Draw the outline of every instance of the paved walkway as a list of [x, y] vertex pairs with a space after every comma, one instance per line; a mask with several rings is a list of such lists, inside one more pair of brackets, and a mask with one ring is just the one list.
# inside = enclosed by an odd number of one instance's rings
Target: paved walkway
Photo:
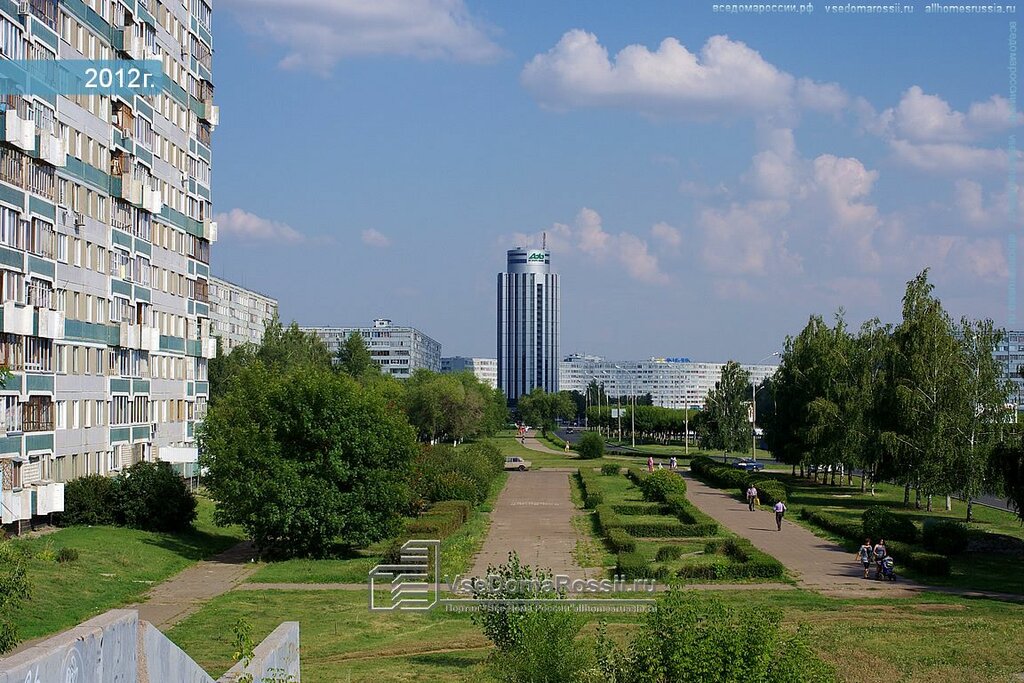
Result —
[[243, 542], [226, 551], [207, 560], [199, 562], [153, 588], [142, 603], [127, 607], [138, 610], [140, 619], [147, 621], [163, 631], [170, 628], [197, 610], [207, 601], [233, 589], [255, 570], [255, 566], [251, 561], [255, 556], [255, 551], [251, 543]]
[[561, 450], [557, 450], [552, 448], [538, 438], [536, 437], [527, 436], [525, 440], [522, 442], [525, 447], [532, 450], [548, 454], [559, 455], [570, 457], [575, 453], [572, 451], [566, 452]]
[[890, 594], [918, 590], [922, 588], [902, 579], [896, 583], [864, 580], [861, 566], [852, 553], [788, 520], [784, 520], [781, 532], [777, 530], [773, 512], [765, 506], [753, 512], [749, 511], [746, 504], [724, 491], [707, 486], [688, 474], [683, 474], [687, 481], [687, 496], [694, 505], [734, 533], [751, 541], [753, 545], [777, 558], [797, 579], [801, 586], [821, 592], [839, 591], [848, 596], [852, 594]]
[[543, 470], [539, 471], [512, 472], [492, 511], [490, 530], [468, 576], [484, 576], [488, 565], [498, 565], [507, 562], [509, 551], [515, 551], [524, 564], [550, 569], [555, 574], [567, 575], [573, 578], [591, 578], [598, 569], [584, 570], [577, 565], [573, 556], [578, 537], [571, 520], [578, 512], [570, 499], [569, 473]]

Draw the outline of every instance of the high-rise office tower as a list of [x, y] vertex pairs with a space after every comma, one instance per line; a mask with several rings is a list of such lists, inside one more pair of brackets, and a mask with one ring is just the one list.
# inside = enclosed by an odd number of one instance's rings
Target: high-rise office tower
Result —
[[497, 338], [498, 384], [512, 404], [538, 386], [549, 392], [557, 392], [559, 387], [560, 297], [559, 276], [551, 272], [549, 251], [517, 247], [508, 251], [506, 272], [499, 274], [497, 280]]

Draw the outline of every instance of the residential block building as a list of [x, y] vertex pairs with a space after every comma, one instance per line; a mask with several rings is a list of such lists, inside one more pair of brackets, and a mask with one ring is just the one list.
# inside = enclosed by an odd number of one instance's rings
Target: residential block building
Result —
[[[609, 361], [599, 356], [574, 354], [565, 358], [559, 365], [560, 385], [563, 390], [584, 392], [592, 381], [603, 385], [606, 396], [651, 395], [653, 405], [674, 408], [703, 409], [707, 395], [721, 376], [722, 363], [694, 362], [687, 358], [654, 358], [642, 361]], [[755, 386], [778, 370], [776, 365], [741, 365], [749, 372]]]
[[1012, 381], [1013, 387], [1009, 400], [1020, 409], [1024, 406], [1024, 377], [1020, 375], [1020, 370], [1024, 369], [1024, 331], [1016, 330], [1006, 330], [1005, 339], [993, 351], [993, 356], [998, 363], [1001, 371], [1001, 379]]
[[354, 331], [362, 336], [374, 362], [380, 367], [382, 372], [400, 379], [406, 379], [417, 369], [425, 369], [437, 372], [441, 370], [441, 344], [414, 327], [393, 325], [391, 319], [376, 319], [370, 327], [302, 327], [304, 331], [317, 334], [324, 342], [333, 356], [337, 356], [338, 352]]
[[486, 383], [493, 388], [497, 388], [497, 360], [493, 358], [478, 358], [455, 356], [457, 357], [445, 357], [441, 359], [441, 373], [456, 373], [466, 371], [472, 372], [479, 380]]
[[207, 362], [214, 354], [208, 297], [210, 246], [216, 239], [216, 224], [211, 221], [211, 134], [219, 115], [213, 103], [211, 8], [210, 0], [0, 0], [0, 60], [159, 60], [165, 76], [157, 94], [105, 95], [6, 93], [0, 99], [0, 360], [10, 372], [0, 389], [4, 432], [0, 439], [0, 512], [4, 526], [18, 532], [33, 520], [63, 509], [63, 482], [88, 474], [111, 474], [143, 459], [195, 463], [194, 425], [204, 415], [208, 395]]
[[560, 298], [559, 276], [551, 271], [549, 251], [518, 247], [507, 252], [506, 271], [497, 275], [497, 341], [498, 385], [512, 404], [538, 386], [551, 394], [559, 390]]
[[271, 297], [216, 277], [211, 277], [209, 281], [210, 316], [213, 334], [221, 339], [221, 353], [229, 353], [235, 347], [245, 343], [259, 344], [262, 340], [265, 326], [278, 312], [278, 301]]

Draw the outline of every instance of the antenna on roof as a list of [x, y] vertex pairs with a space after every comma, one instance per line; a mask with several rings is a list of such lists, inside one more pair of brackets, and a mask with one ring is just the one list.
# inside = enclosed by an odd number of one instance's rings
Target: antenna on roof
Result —
[[546, 230], [542, 235], [542, 249], [546, 250]]

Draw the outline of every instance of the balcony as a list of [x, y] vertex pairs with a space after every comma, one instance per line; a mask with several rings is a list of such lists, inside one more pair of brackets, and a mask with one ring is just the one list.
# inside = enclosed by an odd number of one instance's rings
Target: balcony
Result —
[[64, 140], [56, 136], [45, 133], [40, 133], [38, 140], [38, 156], [40, 160], [57, 167], [65, 167], [67, 160], [67, 152]]
[[9, 524], [29, 520], [36, 515], [45, 515], [55, 512], [63, 512], [65, 507], [64, 500], [65, 484], [56, 482], [41, 481], [37, 483], [13, 490], [6, 490], [0, 491], [0, 511], [2, 511], [2, 524]]
[[36, 145], [35, 136], [36, 132], [34, 120], [22, 117], [17, 109], [8, 108], [4, 113], [4, 141], [26, 151], [35, 151]]
[[146, 326], [142, 326], [140, 333], [140, 349], [152, 352], [160, 351], [160, 335], [159, 328]]
[[143, 184], [141, 180], [135, 180], [130, 174], [126, 173], [121, 176], [121, 198], [133, 204], [141, 205], [143, 200]]
[[18, 303], [14, 301], [7, 301], [3, 303], [3, 332], [13, 334], [29, 336], [33, 334], [34, 321], [33, 308]]
[[216, 357], [217, 346], [215, 337], [201, 340], [202, 348], [202, 357], [208, 359], [212, 359]]
[[24, 433], [54, 431], [54, 418], [53, 403], [49, 397], [31, 396], [28, 402], [22, 404], [22, 428]]
[[125, 322], [121, 322], [120, 327], [119, 346], [130, 349], [136, 349], [140, 348], [141, 335], [140, 326]]
[[163, 208], [162, 198], [159, 190], [155, 190], [148, 187], [142, 187], [142, 208], [154, 214], [159, 214]]
[[212, 243], [217, 241], [218, 227], [217, 222], [207, 218], [203, 222], [203, 238]]
[[21, 188], [25, 188], [25, 155], [19, 151], [5, 147], [0, 148], [0, 180], [17, 186]]

